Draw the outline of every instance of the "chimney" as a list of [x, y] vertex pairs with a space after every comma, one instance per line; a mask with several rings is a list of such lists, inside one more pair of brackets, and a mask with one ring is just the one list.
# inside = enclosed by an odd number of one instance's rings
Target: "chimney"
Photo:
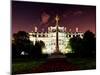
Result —
[[35, 32], [37, 32], [37, 27], [35, 25]]
[[78, 27], [76, 27], [76, 32], [78, 32]]
[[64, 29], [66, 33], [66, 26]]
[[71, 28], [70, 27], [69, 32], [71, 32]]
[[42, 32], [44, 32], [44, 28], [42, 28]]

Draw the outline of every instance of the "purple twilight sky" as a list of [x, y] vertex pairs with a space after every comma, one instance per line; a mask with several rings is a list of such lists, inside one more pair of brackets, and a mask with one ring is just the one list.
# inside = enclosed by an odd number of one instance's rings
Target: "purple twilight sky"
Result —
[[29, 32], [34, 31], [34, 27], [36, 26], [38, 27], [38, 31], [44, 30], [43, 29], [43, 27], [45, 31], [47, 31], [47, 27], [50, 26], [55, 26], [55, 21], [54, 17], [57, 15], [61, 16], [60, 17], [59, 25], [61, 26], [65, 26], [69, 32], [70, 27], [74, 33], [76, 27], [78, 27], [80, 32], [86, 32], [84, 31], [89, 30], [95, 33], [96, 33], [96, 6], [90, 6], [82, 5], [78, 5], [62, 4], [47, 3], [31, 2], [26, 2], [16, 1], [12, 1], [12, 33], [15, 33], [19, 31], [24, 31]]

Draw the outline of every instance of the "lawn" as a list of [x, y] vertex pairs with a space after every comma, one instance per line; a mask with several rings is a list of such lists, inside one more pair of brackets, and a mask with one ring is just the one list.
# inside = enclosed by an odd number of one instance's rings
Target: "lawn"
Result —
[[[18, 74], [22, 73], [20, 74], [25, 73], [32, 73], [33, 68], [35, 68], [42, 64], [46, 62], [46, 60], [40, 60], [36, 61], [38, 60], [35, 60], [31, 59], [33, 60], [25, 59], [16, 59], [15, 62], [12, 63], [12, 73], [14, 74]], [[72, 58], [68, 57], [70, 58], [65, 58], [69, 61], [68, 62], [73, 64], [74, 65], [79, 67], [79, 70], [85, 70], [92, 69], [96, 69], [96, 59], [94, 58]]]
[[42, 60], [39, 61], [33, 60], [29, 61], [27, 61], [25, 62], [26, 61], [22, 62], [18, 61], [20, 62], [13, 62], [12, 65], [12, 73], [14, 74], [27, 73], [31, 73], [33, 68], [37, 67], [43, 63], [45, 62]]
[[70, 61], [71, 63], [76, 65], [80, 67], [80, 70], [85, 70], [92, 69], [96, 69], [96, 59], [94, 58], [70, 58]]

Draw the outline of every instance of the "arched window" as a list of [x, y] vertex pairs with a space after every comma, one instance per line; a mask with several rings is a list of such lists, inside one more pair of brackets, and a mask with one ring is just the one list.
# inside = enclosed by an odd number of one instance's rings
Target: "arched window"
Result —
[[71, 35], [68, 36], [71, 37]]

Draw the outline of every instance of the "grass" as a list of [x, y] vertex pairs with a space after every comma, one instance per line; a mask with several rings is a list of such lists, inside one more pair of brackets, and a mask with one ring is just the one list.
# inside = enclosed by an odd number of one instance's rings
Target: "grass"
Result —
[[[33, 60], [27, 59], [15, 59], [15, 62], [12, 63], [12, 73], [14, 74], [27, 73], [32, 73], [33, 68], [35, 68], [44, 63], [46, 61], [44, 60], [38, 60], [40, 61], [35, 60], [31, 59]], [[68, 58], [66, 59], [70, 61], [69, 62], [79, 67], [81, 68], [78, 70], [85, 70], [92, 69], [96, 69], [96, 59], [94, 58]]]
[[32, 72], [32, 69], [39, 66], [41, 64], [45, 62], [43, 60], [39, 61], [33, 60], [32, 61], [26, 62], [18, 62], [12, 63], [12, 73], [15, 74], [25, 73], [29, 73]]
[[73, 58], [71, 59], [71, 63], [72, 63], [80, 67], [80, 70], [85, 70], [92, 69], [96, 69], [96, 59], [94, 58]]

